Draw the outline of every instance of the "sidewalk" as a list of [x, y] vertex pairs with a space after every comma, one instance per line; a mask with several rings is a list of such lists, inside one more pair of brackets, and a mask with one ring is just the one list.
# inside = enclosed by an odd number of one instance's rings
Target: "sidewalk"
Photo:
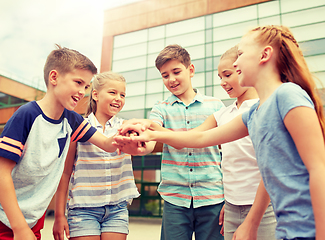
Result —
[[[128, 234], [127, 240], [158, 240], [160, 239], [160, 235], [161, 219], [153, 218], [142, 218], [130, 217], [129, 232], [129, 236]], [[47, 216], [45, 220], [45, 223], [44, 228], [41, 233], [42, 235], [42, 240], [54, 240], [53, 236], [52, 235], [52, 228], [54, 220], [54, 216]]]

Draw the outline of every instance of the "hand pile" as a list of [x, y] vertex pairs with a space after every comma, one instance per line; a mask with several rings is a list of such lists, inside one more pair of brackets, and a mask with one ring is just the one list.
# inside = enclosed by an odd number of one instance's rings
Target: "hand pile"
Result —
[[118, 153], [120, 154], [122, 152], [127, 153], [133, 155], [141, 155], [145, 153], [147, 140], [144, 138], [145, 136], [144, 132], [148, 131], [148, 129], [150, 126], [150, 122], [146, 122], [146, 120], [141, 120], [133, 119], [125, 122], [119, 129], [117, 133], [114, 137], [114, 140], [113, 145], [115, 145], [118, 149]]

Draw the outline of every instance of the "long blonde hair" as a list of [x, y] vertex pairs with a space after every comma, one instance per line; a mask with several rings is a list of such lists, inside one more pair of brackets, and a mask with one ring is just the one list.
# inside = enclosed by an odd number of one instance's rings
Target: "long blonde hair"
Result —
[[306, 62], [302, 52], [296, 40], [293, 36], [292, 32], [287, 27], [283, 26], [277, 26], [272, 25], [268, 26], [258, 27], [251, 30], [251, 32], [255, 32], [258, 33], [256, 40], [262, 44], [266, 44], [272, 46], [278, 54], [276, 66], [280, 74], [281, 80], [283, 82], [292, 82], [298, 84], [301, 88], [305, 90], [310, 97], [314, 104], [315, 108], [322, 130], [324, 137], [325, 135], [325, 125], [324, 112], [321, 99], [317, 90], [317, 87], [314, 78], [309, 69]]
[[107, 83], [107, 80], [114, 80], [124, 82], [126, 82], [125, 78], [121, 75], [120, 74], [109, 71], [110, 72], [106, 72], [100, 73], [95, 75], [93, 79], [92, 84], [89, 100], [86, 116], [87, 116], [91, 113], [97, 114], [96, 113], [97, 107], [97, 103], [93, 98], [92, 94], [94, 90], [100, 91], [103, 86]]

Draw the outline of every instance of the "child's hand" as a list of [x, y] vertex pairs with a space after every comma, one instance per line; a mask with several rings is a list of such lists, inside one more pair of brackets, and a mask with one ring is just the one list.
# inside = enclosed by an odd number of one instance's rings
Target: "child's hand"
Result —
[[129, 131], [124, 135], [122, 135], [118, 132], [115, 136], [114, 138], [115, 142], [112, 143], [113, 145], [117, 147], [117, 151], [120, 156], [121, 152], [127, 153], [133, 155], [140, 155], [144, 153], [146, 149], [146, 144], [143, 142], [135, 142], [131, 140], [131, 137], [140, 135], [137, 132]]
[[60, 217], [55, 217], [55, 219], [53, 227], [53, 236], [55, 240], [64, 240], [64, 233], [65, 233], [67, 238], [69, 239], [70, 238], [69, 233], [69, 228], [66, 217], [64, 216]]
[[119, 129], [118, 131], [123, 135], [124, 135], [128, 132], [133, 131], [137, 132], [138, 134], [142, 131], [149, 129], [152, 123], [152, 121], [147, 119], [130, 119], [132, 120], [127, 120]]

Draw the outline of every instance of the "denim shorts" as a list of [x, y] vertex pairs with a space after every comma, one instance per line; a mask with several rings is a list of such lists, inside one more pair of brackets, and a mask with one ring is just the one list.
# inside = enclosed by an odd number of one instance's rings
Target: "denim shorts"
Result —
[[97, 207], [93, 207], [77, 208], [69, 209], [68, 214], [68, 221], [70, 233], [70, 237], [90, 236], [95, 235], [99, 236], [104, 232], [114, 232], [119, 233], [128, 234], [128, 221], [129, 219], [127, 206], [127, 202], [122, 202], [116, 205], [109, 205]]

